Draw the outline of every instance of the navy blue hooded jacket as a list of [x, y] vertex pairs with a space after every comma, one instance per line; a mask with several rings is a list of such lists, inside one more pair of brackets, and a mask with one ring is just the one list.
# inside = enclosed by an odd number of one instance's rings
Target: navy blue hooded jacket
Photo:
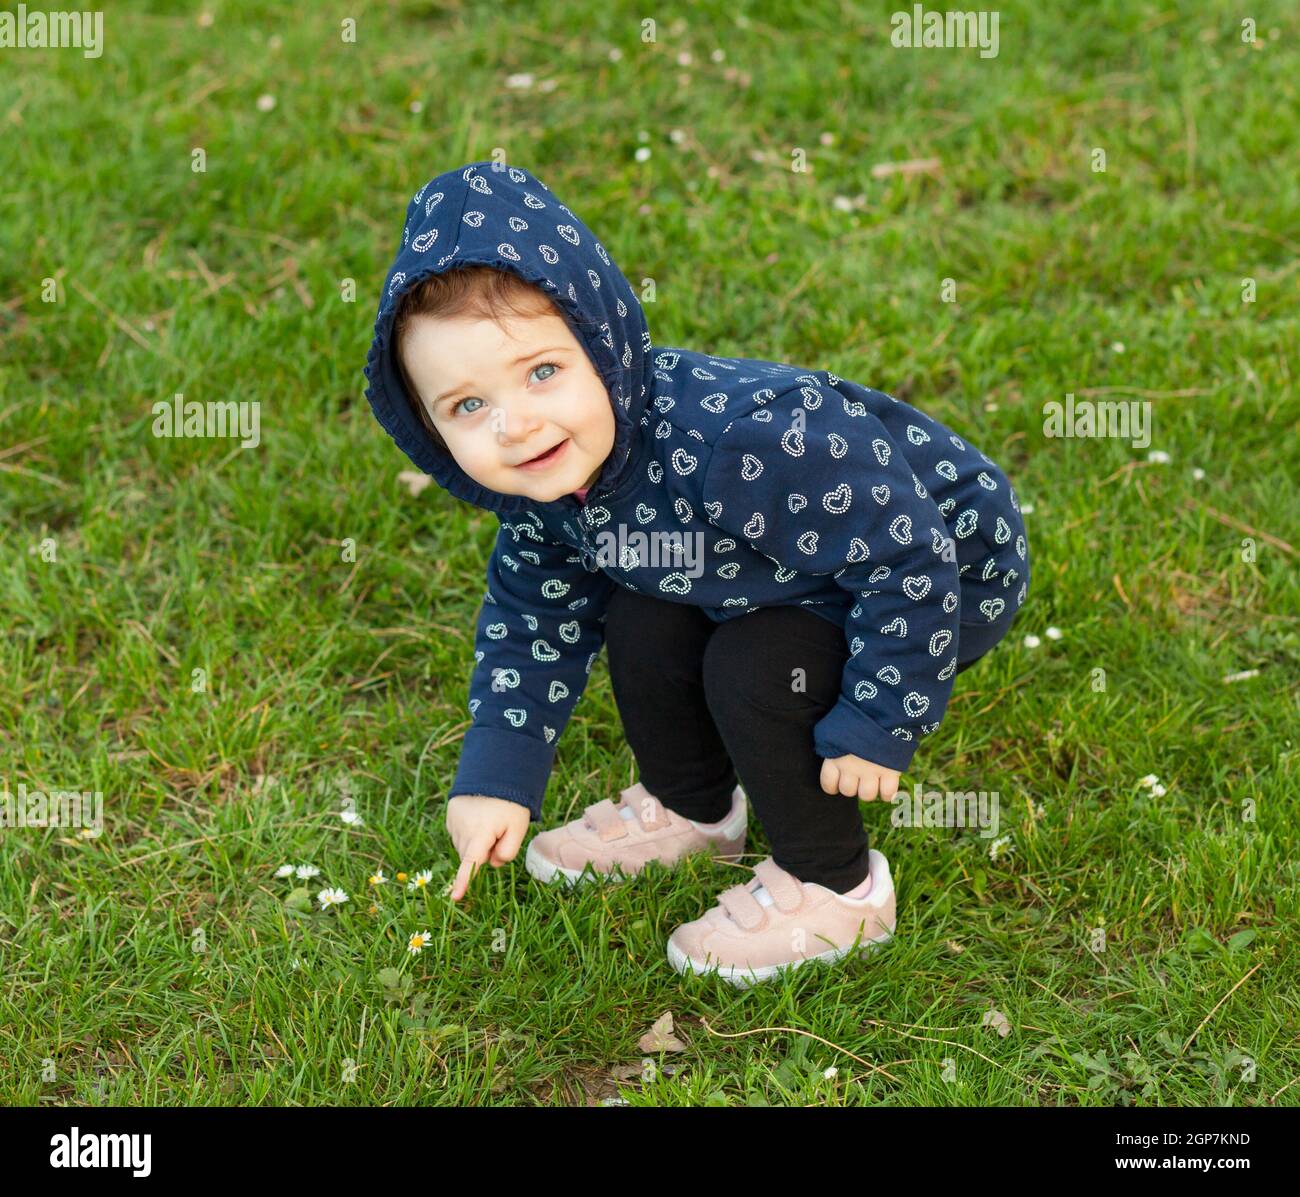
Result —
[[[902, 401], [821, 370], [653, 345], [643, 309], [623, 273], [587, 226], [530, 171], [478, 161], [430, 180], [408, 204], [399, 250], [384, 285], [366, 367], [367, 396], [381, 425], [414, 463], [458, 499], [495, 512], [500, 525], [487, 570], [468, 705], [472, 718], [450, 794], [482, 794], [519, 802], [539, 821], [555, 749], [604, 641], [604, 612], [613, 586], [699, 607], [719, 623], [766, 606], [797, 604], [845, 629], [848, 657], [838, 702], [815, 727], [814, 749], [823, 759], [852, 754], [895, 770], [906, 770], [921, 738], [938, 728], [953, 685], [960, 624], [1008, 625], [1025, 598], [1030, 575], [1025, 530], [1015, 493], [998, 465], [945, 426]], [[584, 502], [567, 495], [548, 503], [479, 486], [431, 437], [410, 409], [393, 355], [392, 320], [402, 293], [427, 275], [470, 263], [511, 271], [549, 294], [609, 392], [616, 423], [614, 446]]]

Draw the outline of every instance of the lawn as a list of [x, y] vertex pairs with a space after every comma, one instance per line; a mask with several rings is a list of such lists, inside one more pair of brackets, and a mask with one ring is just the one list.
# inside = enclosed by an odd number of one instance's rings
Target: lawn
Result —
[[[1252, 7], [1255, 41], [1244, 40], [1240, 4], [1006, 4], [996, 58], [972, 48], [894, 48], [888, 4], [391, 3], [356, 7], [355, 39], [328, 5], [154, 2], [109, 7], [101, 57], [71, 49], [0, 49], [0, 791], [102, 793], [103, 830], [32, 826], [0, 828], [0, 1104], [1300, 1105], [1300, 738], [1298, 293], [1300, 289], [1300, 13], [1273, 0]], [[994, 457], [1026, 505], [1034, 583], [1012, 637], [956, 683], [946, 719], [903, 777], [903, 788], [1000, 794], [997, 841], [970, 828], [895, 826], [880, 803], [862, 809], [899, 889], [898, 938], [872, 957], [744, 991], [670, 969], [665, 938], [748, 873], [698, 857], [620, 887], [548, 892], [515, 863], [481, 872], [460, 904], [440, 896], [458, 863], [442, 819], [464, 729], [474, 629], [496, 518], [398, 478], [409, 466], [369, 412], [361, 369], [408, 198], [432, 176], [499, 150], [573, 206], [640, 290], [655, 343], [826, 369], [915, 403]], [[601, 657], [560, 745], [545, 808], [550, 827], [637, 779]], [[153, 406], [177, 396], [259, 403], [259, 440], [155, 436]], [[1149, 402], [1150, 439], [1045, 436], [1047, 404]], [[668, 1051], [642, 1038], [671, 1013]], [[769, 853], [755, 822], [749, 864]], [[326, 886], [349, 900], [321, 910]]]

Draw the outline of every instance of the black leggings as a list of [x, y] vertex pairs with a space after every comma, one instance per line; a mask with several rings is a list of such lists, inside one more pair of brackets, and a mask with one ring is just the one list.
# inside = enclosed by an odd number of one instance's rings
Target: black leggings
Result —
[[[645, 788], [672, 811], [697, 822], [716, 822], [726, 815], [738, 776], [771, 846], [775, 863], [801, 880], [846, 893], [867, 877], [869, 843], [859, 798], [823, 792], [820, 783], [822, 761], [813, 747], [813, 727], [838, 701], [848, 650], [844, 629], [798, 606], [771, 606], [715, 624], [700, 608], [638, 594], [620, 586], [612, 594], [607, 609], [605, 641], [615, 700]], [[803, 670], [803, 690], [793, 686], [796, 670]]]

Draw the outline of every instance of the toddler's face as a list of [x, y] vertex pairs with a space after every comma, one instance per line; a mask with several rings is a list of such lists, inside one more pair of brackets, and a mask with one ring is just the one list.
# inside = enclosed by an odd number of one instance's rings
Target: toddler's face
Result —
[[[523, 495], [545, 503], [592, 484], [613, 448], [616, 428], [610, 397], [586, 353], [561, 317], [552, 312], [537, 317], [503, 317], [503, 327], [488, 319], [416, 317], [403, 341], [404, 364], [433, 422], [460, 467], [478, 483], [500, 494]], [[544, 460], [526, 464], [544, 454]]]

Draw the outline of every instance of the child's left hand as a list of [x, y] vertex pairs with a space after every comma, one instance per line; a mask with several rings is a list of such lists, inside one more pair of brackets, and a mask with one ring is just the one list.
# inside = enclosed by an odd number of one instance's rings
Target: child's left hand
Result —
[[897, 792], [901, 773], [850, 754], [824, 760], [820, 776], [821, 788], [829, 795], [855, 796], [864, 801], [871, 801], [877, 798], [887, 801], [892, 800]]

